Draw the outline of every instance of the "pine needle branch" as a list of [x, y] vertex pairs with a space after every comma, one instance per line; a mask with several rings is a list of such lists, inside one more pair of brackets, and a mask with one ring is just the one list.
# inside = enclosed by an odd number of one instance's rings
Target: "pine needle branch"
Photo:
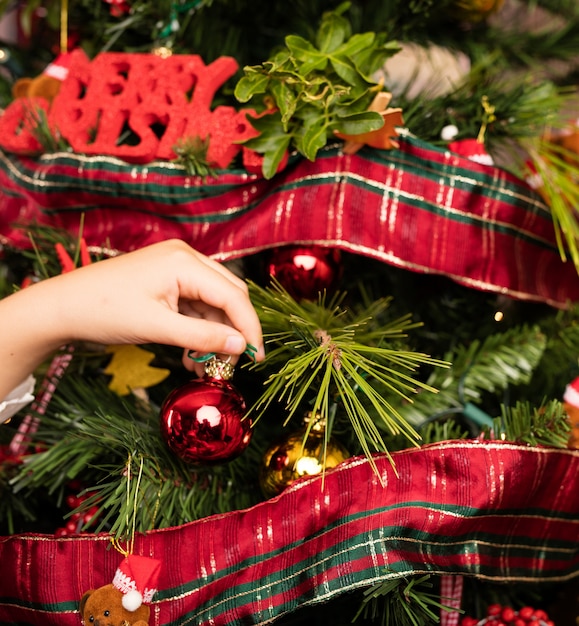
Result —
[[71, 149], [70, 145], [62, 136], [58, 129], [52, 128], [49, 123], [47, 114], [45, 110], [39, 107], [35, 107], [28, 110], [27, 121], [35, 138], [41, 146], [43, 153], [50, 153], [68, 151]]
[[364, 592], [364, 598], [361, 606], [354, 618], [354, 623], [360, 616], [383, 626], [394, 624], [398, 626], [425, 626], [439, 621], [439, 613], [441, 609], [454, 610], [444, 605], [439, 594], [431, 590], [433, 586], [429, 575], [391, 579], [373, 586]]
[[[14, 493], [33, 493], [47, 491], [60, 497], [72, 480], [80, 480], [86, 487], [87, 498], [75, 512], [86, 513], [93, 505], [99, 507], [90, 530], [97, 532], [107, 530], [119, 541], [128, 539], [136, 532], [177, 525], [213, 514], [248, 506], [256, 501], [253, 485], [239, 476], [243, 472], [234, 461], [223, 466], [199, 467], [188, 465], [171, 453], [160, 435], [158, 413], [154, 406], [131, 397], [121, 399], [108, 389], [101, 379], [90, 381], [86, 378], [67, 376], [61, 381], [47, 413], [43, 416], [37, 438], [45, 447], [44, 451], [29, 455], [18, 473], [11, 482]], [[257, 465], [260, 456], [249, 448], [244, 455], [246, 461]]]
[[566, 260], [568, 253], [579, 273], [579, 248], [577, 242], [579, 238], [579, 221], [577, 217], [575, 208], [579, 201], [579, 156], [552, 143], [544, 141], [537, 142], [526, 142], [525, 146], [538, 177], [541, 193], [550, 209], [561, 259]]
[[538, 326], [524, 326], [511, 329], [503, 333], [492, 335], [482, 341], [473, 341], [468, 345], [460, 345], [453, 351], [445, 354], [445, 360], [453, 364], [448, 370], [434, 369], [428, 379], [428, 384], [439, 389], [437, 395], [420, 393], [413, 397], [413, 403], [397, 406], [398, 411], [412, 424], [418, 427], [436, 416], [440, 417], [463, 411], [466, 403], [481, 404], [484, 392], [495, 393], [503, 390], [510, 385], [522, 385], [528, 383], [541, 360], [547, 345], [547, 339]]
[[545, 403], [539, 408], [533, 407], [527, 402], [519, 402], [513, 407], [503, 407], [501, 416], [493, 420], [492, 436], [506, 441], [536, 446], [539, 445], [563, 448], [567, 447], [571, 430], [571, 426], [566, 412], [561, 402], [553, 400]]
[[[250, 409], [259, 418], [275, 403], [283, 403], [287, 412], [286, 423], [307, 402], [312, 412], [319, 412], [327, 421], [330, 407], [335, 401], [341, 406], [352, 425], [362, 450], [370, 457], [372, 450], [387, 452], [387, 447], [374, 420], [378, 419], [384, 429], [396, 435], [402, 433], [414, 446], [420, 437], [380, 390], [386, 390], [410, 403], [418, 388], [435, 394], [435, 388], [421, 381], [418, 376], [419, 366], [447, 367], [448, 363], [405, 348], [402, 342], [408, 330], [416, 326], [408, 316], [379, 324], [375, 316], [384, 316], [389, 300], [381, 300], [372, 305], [369, 313], [358, 314], [339, 306], [344, 294], [339, 294], [326, 303], [324, 294], [317, 302], [296, 302], [281, 285], [275, 281], [266, 289], [250, 283], [252, 299], [260, 317], [268, 347], [268, 357], [263, 364], [253, 365], [259, 369], [269, 369], [264, 392]], [[370, 405], [375, 416], [368, 411], [366, 404]]]

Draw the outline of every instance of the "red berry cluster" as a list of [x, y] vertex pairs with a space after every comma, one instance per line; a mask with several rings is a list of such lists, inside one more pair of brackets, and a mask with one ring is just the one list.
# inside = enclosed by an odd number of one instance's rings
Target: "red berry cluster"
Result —
[[503, 606], [499, 604], [491, 604], [487, 609], [487, 616], [479, 620], [466, 616], [460, 622], [461, 626], [481, 626], [485, 625], [492, 626], [554, 626], [554, 622], [550, 620], [546, 612], [540, 609], [536, 609], [526, 606], [517, 611], [508, 606]]
[[[63, 527], [56, 529], [55, 536], [60, 537], [79, 534], [81, 533], [81, 529], [90, 524], [96, 522], [96, 515], [99, 509], [98, 505], [94, 505], [82, 513], [78, 512], [73, 513]], [[79, 508], [81, 504], [92, 494], [88, 493], [81, 496], [71, 494], [66, 496], [65, 500], [68, 507], [73, 511]]]

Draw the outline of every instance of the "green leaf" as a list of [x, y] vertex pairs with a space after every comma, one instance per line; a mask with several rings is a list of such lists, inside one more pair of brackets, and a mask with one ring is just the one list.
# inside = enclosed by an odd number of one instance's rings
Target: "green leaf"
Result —
[[320, 119], [316, 124], [313, 124], [306, 128], [299, 141], [298, 148], [303, 155], [311, 161], [315, 160], [318, 151], [325, 146], [327, 142], [328, 132], [328, 124], [324, 119]]
[[396, 42], [387, 42], [382, 45], [369, 47], [355, 54], [351, 58], [360, 74], [366, 81], [370, 83], [374, 82], [373, 74], [382, 69], [386, 61], [400, 51], [400, 45]]
[[234, 94], [239, 102], [247, 102], [256, 94], [265, 93], [270, 79], [268, 75], [260, 73], [251, 73], [243, 77], [242, 77], [235, 87]]
[[337, 49], [343, 43], [350, 33], [350, 26], [347, 20], [335, 13], [329, 13], [322, 22], [316, 38], [316, 42], [319, 50], [325, 53], [330, 53]]
[[326, 69], [328, 62], [328, 58], [327, 54], [321, 52], [314, 47], [311, 43], [299, 36], [291, 35], [286, 38], [286, 43], [293, 57], [300, 62], [299, 71], [301, 76], [305, 77], [314, 72], [322, 72]]
[[382, 117], [379, 113], [368, 111], [358, 113], [340, 118], [336, 123], [335, 129], [345, 134], [354, 135], [373, 131], [379, 129], [384, 125], [384, 121]]
[[366, 50], [372, 47], [375, 39], [375, 33], [371, 32], [366, 33], [361, 33], [353, 35], [351, 38], [336, 50], [333, 56], [351, 57], [362, 51]]
[[330, 56], [330, 62], [337, 75], [349, 85], [354, 86], [363, 91], [366, 85], [361, 78], [357, 69], [353, 63], [348, 59], [341, 56]]
[[[275, 101], [280, 113], [279, 119], [282, 130], [291, 137], [289, 145], [312, 161], [331, 135], [334, 128], [355, 128], [357, 133], [379, 128], [378, 116], [362, 118], [351, 117], [366, 111], [374, 94], [382, 88], [363, 72], [367, 73], [366, 60], [371, 59], [373, 64], [394, 53], [395, 48], [384, 46], [384, 36], [378, 36], [371, 32], [352, 35], [349, 21], [343, 15], [351, 6], [347, 1], [330, 12], [325, 13], [318, 29], [316, 40], [318, 47], [303, 37], [296, 35], [289, 35], [285, 38], [286, 50], [264, 63], [259, 71], [269, 77], [269, 83], [262, 82], [254, 77], [251, 82], [242, 82], [235, 90], [236, 97], [245, 101], [256, 93], [265, 93]], [[275, 137], [272, 144], [268, 146], [263, 138], [258, 141], [250, 139], [247, 145], [263, 153], [277, 152], [282, 141]], [[279, 134], [280, 128], [266, 123], [263, 127], [263, 133]], [[247, 76], [258, 71], [254, 66], [245, 70]], [[378, 54], [372, 56], [371, 51], [376, 49]]]
[[291, 137], [286, 134], [283, 138], [278, 137], [277, 141], [274, 146], [265, 153], [262, 168], [263, 178], [270, 179], [275, 175], [284, 156], [289, 147]]
[[288, 50], [281, 50], [263, 64], [263, 67], [267, 69], [269, 73], [273, 73], [281, 71], [287, 71], [293, 68], [294, 65], [290, 54]]
[[325, 57], [313, 44], [302, 37], [295, 35], [288, 35], [285, 39], [286, 44], [291, 54], [299, 61], [307, 61], [312, 56], [321, 56]]
[[289, 147], [292, 136], [285, 132], [280, 115], [277, 111], [276, 113], [265, 115], [259, 118], [250, 118], [251, 123], [260, 133], [260, 135], [248, 141], [245, 145], [259, 153], [264, 155], [264, 161], [262, 167], [262, 172], [265, 178], [269, 179], [274, 176], [280, 163]]
[[272, 84], [272, 94], [279, 109], [281, 114], [281, 118], [284, 128], [287, 128], [287, 123], [295, 113], [297, 102], [297, 97], [293, 90], [291, 90], [285, 82], [281, 82]]
[[316, 53], [309, 56], [309, 58], [302, 63], [300, 67], [300, 72], [303, 77], [307, 77], [317, 72], [325, 73], [329, 60], [327, 55], [316, 51]]
[[260, 134], [256, 137], [249, 140], [245, 143], [246, 146], [261, 153], [274, 149], [279, 143], [281, 138], [285, 138], [287, 134], [284, 129], [279, 112], [267, 114], [257, 118], [248, 116], [248, 119], [252, 125]]

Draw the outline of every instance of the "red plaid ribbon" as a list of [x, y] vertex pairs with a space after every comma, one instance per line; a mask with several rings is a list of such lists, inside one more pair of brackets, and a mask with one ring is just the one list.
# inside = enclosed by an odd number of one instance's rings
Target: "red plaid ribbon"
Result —
[[30, 245], [25, 233], [14, 225], [36, 221], [77, 232], [84, 214], [84, 234], [89, 245], [99, 247], [109, 241], [113, 248], [124, 251], [172, 237], [183, 239], [204, 253], [223, 261], [286, 244], [307, 243], [335, 247], [413, 271], [443, 274], [468, 286], [561, 306], [579, 299], [579, 279], [573, 265], [560, 260], [550, 211], [527, 184], [499, 168], [479, 164], [410, 137], [400, 139], [400, 149], [388, 151], [365, 149], [352, 156], [330, 147], [322, 151], [314, 163], [295, 157], [282, 172], [269, 181], [242, 171], [226, 171], [209, 180], [186, 176], [182, 167], [164, 161], [136, 167], [113, 158], [65, 154], [47, 155], [37, 160], [0, 154], [0, 240], [19, 246]]
[[[295, 483], [279, 496], [246, 510], [215, 516], [179, 527], [136, 535], [134, 553], [162, 560], [157, 593], [152, 605], [151, 626], [266, 624], [305, 605], [326, 601], [345, 592], [363, 588], [388, 579], [418, 574], [466, 575], [494, 581], [549, 582], [569, 580], [579, 575], [579, 451], [521, 446], [500, 442], [452, 441], [394, 453], [397, 475], [386, 456], [376, 455], [377, 475], [366, 458], [353, 458], [326, 473], [323, 490], [320, 476]], [[105, 535], [55, 538], [44, 534], [0, 538], [0, 624], [23, 623], [41, 626], [78, 626], [78, 601], [86, 590], [110, 583], [120, 558]]]

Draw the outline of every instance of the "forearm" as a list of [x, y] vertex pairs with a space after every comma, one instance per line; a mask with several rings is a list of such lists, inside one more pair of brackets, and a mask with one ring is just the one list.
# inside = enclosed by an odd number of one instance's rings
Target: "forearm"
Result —
[[56, 350], [64, 343], [65, 337], [54, 318], [58, 313], [55, 309], [53, 299], [41, 283], [21, 291], [0, 301], [0, 401], [19, 384]]

